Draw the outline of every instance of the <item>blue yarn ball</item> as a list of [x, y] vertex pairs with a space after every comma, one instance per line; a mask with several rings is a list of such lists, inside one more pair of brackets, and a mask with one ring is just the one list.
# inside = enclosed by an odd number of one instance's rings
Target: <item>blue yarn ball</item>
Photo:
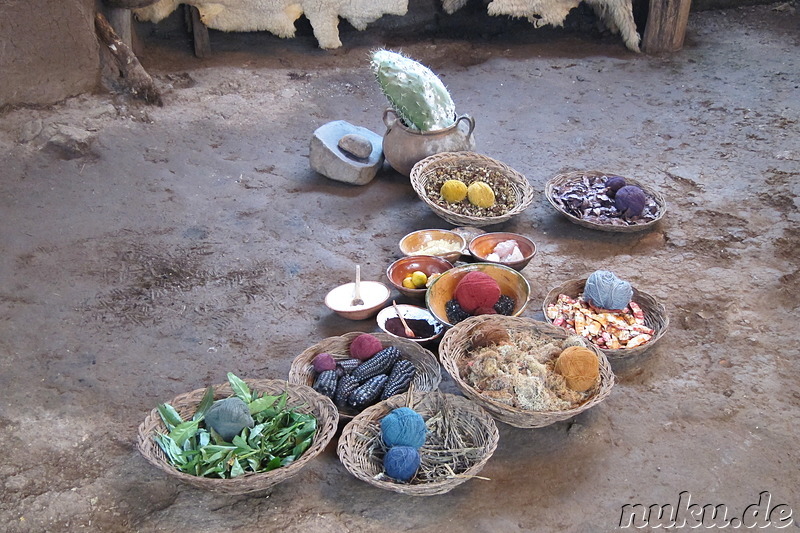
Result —
[[407, 407], [401, 407], [393, 410], [381, 419], [381, 428], [382, 438], [387, 447], [398, 446], [407, 446], [418, 448], [424, 444], [427, 432], [427, 428], [424, 420], [421, 415], [412, 409]]
[[417, 448], [409, 446], [394, 446], [388, 450], [384, 458], [384, 469], [387, 475], [395, 480], [407, 482], [415, 475], [421, 463], [421, 459]]
[[586, 281], [583, 294], [584, 300], [599, 308], [610, 310], [621, 310], [628, 306], [633, 296], [633, 290], [630, 283], [619, 278], [613, 273], [608, 271], [598, 270], [590, 275]]

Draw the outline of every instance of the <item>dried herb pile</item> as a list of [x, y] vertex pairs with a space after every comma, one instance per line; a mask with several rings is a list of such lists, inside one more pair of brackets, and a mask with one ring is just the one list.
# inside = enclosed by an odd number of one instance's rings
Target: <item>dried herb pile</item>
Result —
[[[492, 217], [504, 215], [516, 206], [516, 194], [511, 182], [498, 170], [474, 164], [469, 164], [465, 166], [443, 166], [432, 169], [427, 175], [427, 181], [425, 185], [425, 192], [430, 201], [442, 208], [459, 215], [478, 217]], [[485, 208], [479, 207], [466, 200], [451, 203], [442, 198], [440, 191], [442, 186], [447, 180], [459, 180], [468, 186], [474, 182], [483, 182], [489, 185], [494, 193], [496, 199], [493, 206]]]

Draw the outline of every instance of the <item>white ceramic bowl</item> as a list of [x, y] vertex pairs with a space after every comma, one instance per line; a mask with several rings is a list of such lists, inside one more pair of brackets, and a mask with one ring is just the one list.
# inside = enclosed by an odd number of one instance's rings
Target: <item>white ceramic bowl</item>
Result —
[[364, 320], [375, 316], [381, 308], [385, 306], [390, 297], [390, 288], [384, 284], [376, 281], [360, 281], [361, 294], [364, 304], [355, 306], [352, 305], [355, 283], [346, 283], [331, 290], [325, 297], [326, 306], [341, 316], [353, 320]]

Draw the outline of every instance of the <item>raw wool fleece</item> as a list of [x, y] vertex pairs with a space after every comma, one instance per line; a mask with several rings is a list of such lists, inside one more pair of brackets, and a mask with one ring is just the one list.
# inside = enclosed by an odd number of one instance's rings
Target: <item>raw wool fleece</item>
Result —
[[[504, 15], [515, 17], [525, 17], [537, 28], [547, 25], [562, 26], [565, 19], [569, 12], [580, 4], [581, 0], [493, 0], [488, 6], [488, 13], [493, 16]], [[632, 51], [639, 52], [640, 37], [637, 32], [632, 10], [632, 0], [584, 0], [592, 8], [599, 18], [612, 33], [620, 33], [625, 44]], [[443, 8], [449, 15], [467, 4], [467, 0], [442, 0]]]
[[202, 21], [209, 28], [225, 31], [268, 31], [282, 38], [294, 37], [296, 29], [294, 23], [303, 13], [308, 19], [321, 49], [330, 49], [341, 47], [338, 30], [339, 17], [346, 19], [356, 30], [364, 30], [368, 24], [386, 14], [397, 15], [406, 15], [408, 8], [408, 0], [211, 0], [161, 0], [151, 6], [134, 10], [137, 19], [144, 21], [158, 22], [164, 19], [183, 3], [197, 7]]

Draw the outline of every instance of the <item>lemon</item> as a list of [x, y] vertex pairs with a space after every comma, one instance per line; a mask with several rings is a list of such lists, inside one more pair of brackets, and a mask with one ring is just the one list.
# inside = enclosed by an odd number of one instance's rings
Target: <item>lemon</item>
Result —
[[414, 283], [412, 276], [408, 276], [404, 278], [402, 282], [402, 286], [406, 288], [413, 289], [417, 288], [415, 284]]
[[467, 197], [467, 186], [460, 180], [451, 179], [446, 181], [445, 181], [440, 190], [440, 194], [445, 201], [449, 203], [456, 203], [461, 201]]
[[424, 272], [416, 271], [412, 273], [411, 278], [413, 283], [416, 288], [424, 288], [426, 285], [428, 277]]
[[484, 182], [476, 181], [469, 186], [467, 190], [467, 194], [469, 202], [478, 207], [483, 208], [487, 208], [492, 207], [495, 203], [495, 196], [494, 192], [488, 184]]

